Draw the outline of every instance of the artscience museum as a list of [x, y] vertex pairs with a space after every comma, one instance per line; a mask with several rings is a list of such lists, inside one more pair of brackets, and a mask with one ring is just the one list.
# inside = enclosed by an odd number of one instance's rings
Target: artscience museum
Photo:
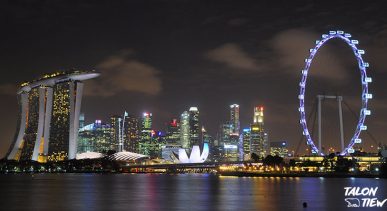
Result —
[[186, 150], [181, 148], [178, 150], [178, 154], [174, 153], [171, 153], [171, 157], [172, 156], [174, 161], [178, 163], [201, 163], [205, 162], [208, 157], [209, 153], [209, 147], [207, 143], [204, 143], [202, 153], [199, 146], [198, 145], [194, 145], [191, 150], [191, 152], [189, 158]]

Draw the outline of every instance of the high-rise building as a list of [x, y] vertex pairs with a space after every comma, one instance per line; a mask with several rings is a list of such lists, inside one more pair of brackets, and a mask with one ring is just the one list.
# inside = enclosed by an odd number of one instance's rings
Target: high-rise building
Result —
[[264, 126], [264, 110], [263, 106], [258, 106], [254, 108], [254, 111], [253, 124], [251, 124], [250, 131], [251, 140], [250, 141], [250, 152], [256, 154], [261, 157], [265, 157], [267, 153], [267, 133], [265, 133]]
[[110, 117], [111, 133], [112, 144], [116, 147], [115, 148], [114, 150], [118, 151], [118, 146], [122, 137], [123, 133], [122, 132], [122, 117], [117, 115], [114, 115]]
[[202, 137], [203, 143], [208, 145], [209, 149], [209, 155], [208, 160], [209, 160], [213, 161], [216, 156], [214, 156], [216, 152], [216, 148], [215, 143], [216, 145], [214, 138], [210, 135], [209, 135], [204, 127], [202, 127]]
[[138, 143], [140, 136], [140, 130], [138, 118], [137, 118], [133, 116], [128, 116], [125, 118], [124, 131], [124, 147], [123, 147], [125, 151], [134, 152], [138, 152]]
[[178, 121], [178, 119], [174, 118], [169, 122], [167, 124], [165, 142], [161, 147], [162, 154], [162, 158], [166, 160], [171, 162], [175, 162], [174, 158], [177, 156], [175, 156], [180, 151], [178, 150], [182, 148], [181, 144], [180, 129], [180, 125]]
[[180, 142], [180, 129], [178, 120], [175, 118], [168, 123], [166, 133], [166, 141], [167, 145], [181, 145]]
[[288, 155], [287, 141], [277, 141], [275, 142], [270, 142], [270, 155], [274, 156], [287, 157]]
[[116, 147], [116, 151], [118, 152], [127, 151], [132, 152], [136, 152], [137, 148], [137, 144], [140, 136], [138, 119], [135, 117], [130, 115], [125, 111], [123, 116], [115, 115], [111, 116], [110, 119], [111, 129], [111, 133], [112, 139]]
[[223, 161], [237, 161], [239, 156], [238, 153], [238, 148], [239, 136], [235, 134], [232, 133], [233, 129], [232, 123], [230, 122], [226, 122], [220, 126], [220, 136], [217, 138], [220, 140], [220, 144], [222, 148], [220, 151], [221, 155], [222, 153], [222, 157]]
[[150, 156], [150, 158], [158, 158], [162, 157], [162, 147], [165, 146], [165, 135], [161, 133], [163, 132], [151, 130], [150, 135], [150, 139], [144, 139], [139, 142], [139, 153], [141, 154]]
[[12, 160], [32, 160], [41, 162], [74, 159], [77, 151], [77, 142], [79, 123], [79, 119], [83, 89], [83, 85], [82, 81], [99, 76], [99, 74], [93, 71], [89, 72], [79, 71], [73, 71], [69, 72], [59, 72], [45, 75], [37, 80], [30, 82], [23, 83], [17, 93], [18, 94], [20, 115], [19, 118], [17, 132], [9, 150], [7, 154], [7, 159]]
[[220, 145], [229, 144], [230, 144], [230, 136], [232, 131], [231, 124], [228, 122], [225, 123], [220, 125], [219, 129], [218, 140], [220, 140]]
[[251, 156], [250, 155], [250, 141], [251, 139], [250, 130], [251, 132], [250, 128], [247, 128], [243, 129], [242, 137], [243, 141], [243, 152], [244, 160], [250, 160]]
[[201, 144], [200, 135], [201, 127], [200, 129], [199, 118], [199, 111], [197, 107], [190, 107], [189, 112], [189, 117], [190, 135], [190, 147], [188, 148], [192, 148], [192, 146], [196, 145], [200, 146]]
[[234, 105], [230, 105], [230, 117], [231, 129], [231, 133], [237, 136], [239, 136], [240, 130], [239, 110], [239, 105], [237, 104], [232, 104]]
[[183, 149], [188, 149], [190, 148], [190, 116], [188, 112], [189, 111], [185, 111], [181, 114], [180, 123], [180, 143]]
[[141, 125], [141, 138], [140, 136], [141, 141], [149, 141], [151, 139], [152, 125], [152, 113], [146, 112], [144, 112], [143, 115]]
[[110, 150], [115, 150], [117, 146], [113, 143], [111, 135], [111, 126], [108, 124], [104, 123], [103, 124], [101, 120], [96, 120], [95, 123], [90, 124], [83, 127], [79, 129], [78, 148], [78, 153], [89, 152], [95, 152], [106, 153]]
[[152, 130], [152, 113], [146, 112], [144, 112], [142, 117], [141, 124], [141, 128], [140, 139], [138, 143], [138, 153], [151, 156], [152, 157], [158, 157], [158, 153], [159, 149], [159, 147], [161, 151], [161, 146], [157, 139], [154, 138], [156, 132]]

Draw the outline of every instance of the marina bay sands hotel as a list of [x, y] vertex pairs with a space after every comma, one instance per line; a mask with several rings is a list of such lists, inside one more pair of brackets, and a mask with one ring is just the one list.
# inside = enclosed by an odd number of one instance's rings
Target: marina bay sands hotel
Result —
[[59, 161], [69, 159], [75, 159], [77, 146], [77, 137], [79, 126], [79, 119], [83, 90], [84, 85], [82, 81], [93, 78], [98, 77], [99, 73], [92, 71], [72, 71], [70, 72], [58, 72], [45, 75], [37, 80], [21, 84], [19, 91], [18, 89], [19, 112], [18, 127], [13, 141], [7, 155], [7, 160], [32, 160], [40, 162], [55, 161]]

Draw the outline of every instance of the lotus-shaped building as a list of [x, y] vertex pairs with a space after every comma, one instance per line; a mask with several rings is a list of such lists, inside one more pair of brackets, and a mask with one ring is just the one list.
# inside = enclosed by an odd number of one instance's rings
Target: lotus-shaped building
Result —
[[189, 158], [185, 149], [179, 149], [179, 152], [177, 156], [174, 154], [176, 158], [175, 160], [180, 163], [201, 163], [205, 162], [208, 157], [209, 153], [209, 147], [207, 143], [204, 143], [203, 150], [204, 151], [200, 152], [200, 147], [196, 145], [193, 146]]

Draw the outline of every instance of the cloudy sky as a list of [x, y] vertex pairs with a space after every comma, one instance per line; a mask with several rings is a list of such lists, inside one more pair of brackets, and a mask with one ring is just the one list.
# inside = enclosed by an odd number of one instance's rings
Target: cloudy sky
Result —
[[[359, 47], [366, 51], [364, 59], [370, 63], [369, 74], [374, 80], [369, 89], [375, 98], [370, 104], [373, 115], [366, 120], [370, 134], [363, 133], [364, 147], [368, 148], [378, 142], [387, 144], [385, 136], [387, 113], [387, 94], [385, 90], [387, 79], [387, 23], [386, 8], [382, 1], [274, 1], [206, 1], [180, 0], [160, 1], [66, 1], [62, 0], [48, 1], [7, 1], [0, 3], [0, 59], [0, 110], [1, 114], [0, 129], [0, 156], [4, 155], [12, 140], [16, 130], [17, 109], [16, 88], [20, 82], [34, 79], [44, 73], [75, 68], [89, 70], [94, 69], [102, 73], [98, 79], [87, 81], [82, 107], [87, 123], [99, 119], [107, 120], [110, 115], [122, 113], [126, 109], [130, 114], [138, 116], [145, 111], [153, 112], [155, 129], [164, 129], [165, 124], [171, 117], [176, 117], [191, 106], [199, 107], [202, 122], [214, 137], [220, 124], [229, 118], [228, 106], [237, 102], [241, 107], [241, 125], [246, 128], [252, 120], [253, 106], [262, 104], [265, 108], [265, 126], [269, 134], [270, 141], [288, 140], [294, 151], [301, 139], [301, 130], [298, 123], [297, 100], [300, 71], [315, 41], [330, 30], [344, 30], [360, 41]], [[310, 114], [316, 94], [342, 95], [350, 108], [358, 114], [361, 103], [361, 87], [359, 71], [351, 49], [340, 41], [332, 40], [319, 51], [312, 65], [308, 79], [306, 103]], [[336, 101], [325, 101], [323, 105], [323, 146], [338, 147], [339, 139], [337, 108]], [[346, 143], [351, 138], [357, 119], [345, 105], [344, 118]], [[305, 145], [301, 144], [299, 152], [305, 151]]]

